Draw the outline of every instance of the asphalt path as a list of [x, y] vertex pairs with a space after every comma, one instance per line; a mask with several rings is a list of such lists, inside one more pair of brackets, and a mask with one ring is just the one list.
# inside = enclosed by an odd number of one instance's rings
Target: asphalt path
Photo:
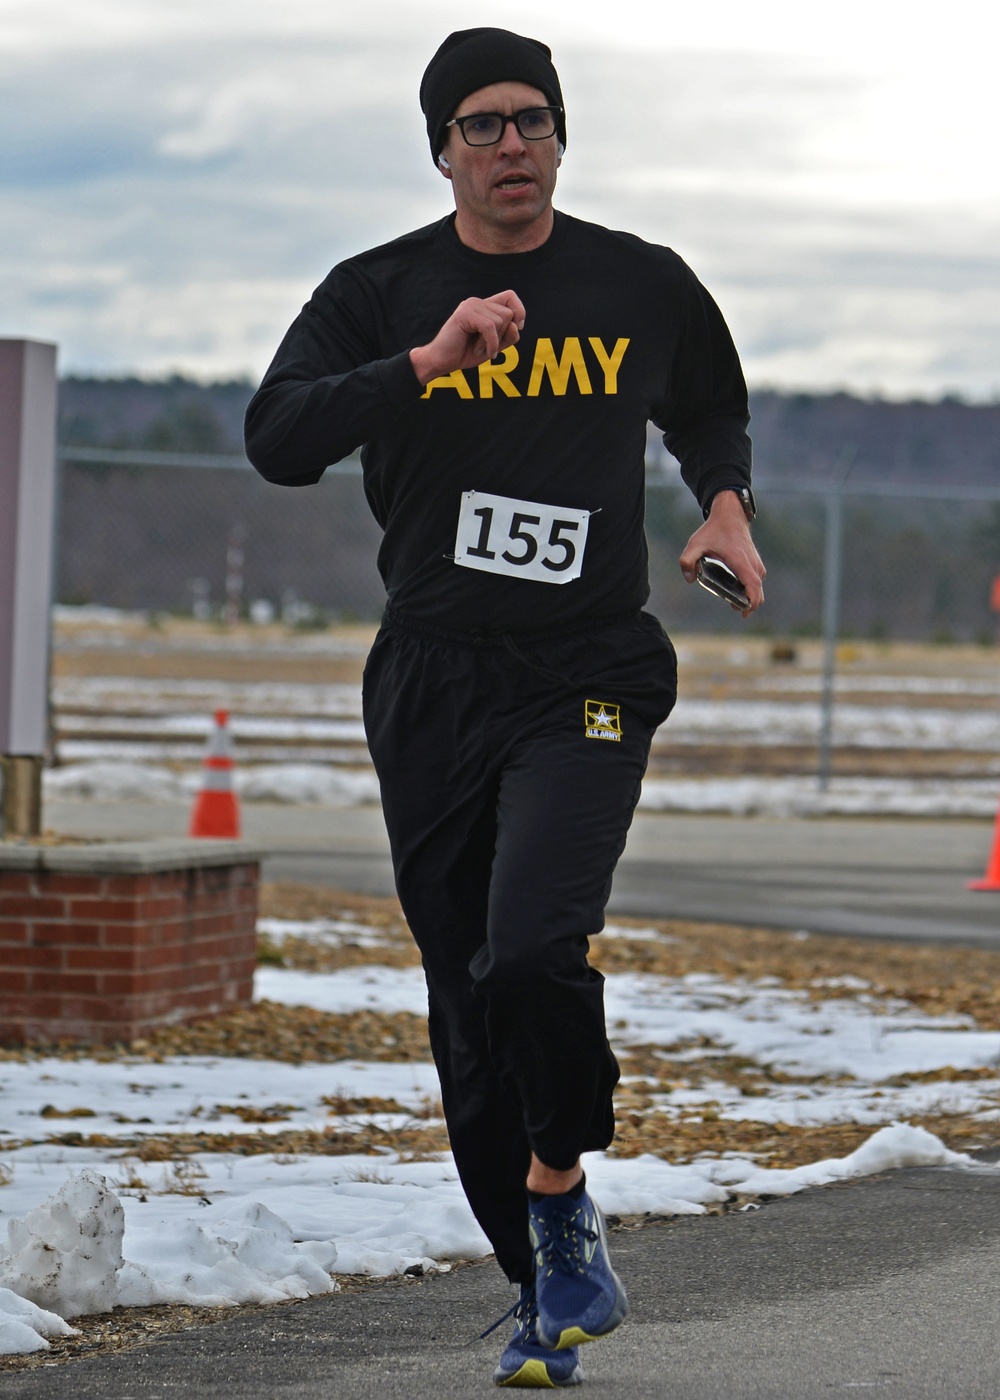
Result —
[[[583, 1349], [587, 1394], [612, 1400], [824, 1400], [833, 1395], [882, 1394], [909, 1400], [994, 1400], [1000, 1392], [1000, 1170], [915, 1169], [814, 1190], [746, 1212], [657, 1222], [612, 1232], [611, 1250], [632, 1302], [632, 1316], [614, 1336]], [[358, 1293], [334, 1294], [276, 1308], [248, 1311], [120, 1353], [5, 1374], [0, 1387], [6, 1400], [233, 1400], [460, 1400], [497, 1393], [490, 1380], [507, 1328], [482, 1341], [477, 1335], [513, 1301], [495, 1264], [489, 1261], [421, 1279], [384, 1282]]]
[[[638, 813], [615, 878], [610, 912], [648, 917], [675, 917], [897, 939], [1000, 947], [1000, 892], [970, 892], [965, 882], [983, 875], [993, 836], [991, 823], [960, 820], [868, 819], [780, 819]], [[319, 808], [246, 803], [243, 809], [245, 836], [270, 852], [264, 863], [264, 877], [330, 885], [363, 893], [390, 894], [393, 888], [387, 838], [378, 808]], [[133, 838], [184, 834], [189, 810], [178, 804], [58, 801], [46, 806], [46, 825], [61, 832], [92, 836]]]

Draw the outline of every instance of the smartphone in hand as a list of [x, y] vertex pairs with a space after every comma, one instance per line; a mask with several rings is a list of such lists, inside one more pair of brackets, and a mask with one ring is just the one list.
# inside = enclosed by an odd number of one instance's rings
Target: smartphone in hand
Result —
[[706, 556], [699, 560], [697, 568], [697, 581], [702, 587], [742, 610], [751, 605], [742, 582], [721, 560], [710, 556]]

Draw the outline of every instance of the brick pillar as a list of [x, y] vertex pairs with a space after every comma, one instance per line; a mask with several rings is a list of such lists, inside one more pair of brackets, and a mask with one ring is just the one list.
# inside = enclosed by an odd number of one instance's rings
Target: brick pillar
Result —
[[87, 1042], [129, 1042], [162, 1025], [189, 1021], [250, 1004], [255, 963], [260, 852], [242, 842], [165, 841], [50, 848], [0, 845], [0, 1039], [6, 1043]]

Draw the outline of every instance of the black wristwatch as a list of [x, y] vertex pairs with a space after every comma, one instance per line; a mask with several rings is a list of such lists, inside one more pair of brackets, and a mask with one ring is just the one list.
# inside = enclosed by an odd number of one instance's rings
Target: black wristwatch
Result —
[[703, 516], [707, 520], [709, 516], [712, 503], [717, 495], [724, 491], [732, 491], [738, 496], [748, 523], [753, 521], [756, 516], [756, 506], [752, 491], [747, 487], [737, 487], [733, 486], [720, 488], [720, 491], [715, 492], [708, 504], [703, 510]]

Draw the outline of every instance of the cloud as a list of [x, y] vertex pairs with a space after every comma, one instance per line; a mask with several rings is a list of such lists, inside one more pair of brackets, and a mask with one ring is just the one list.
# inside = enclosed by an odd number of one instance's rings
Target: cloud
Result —
[[[377, 4], [354, 11], [294, 0], [277, 7], [227, 1], [35, 0], [30, 7], [1, 0], [0, 76], [11, 118], [0, 144], [0, 270], [9, 289], [1, 332], [59, 340], [64, 366], [80, 370], [260, 372], [300, 303], [335, 261], [447, 213], [451, 193], [431, 164], [415, 93], [426, 58], [452, 22], [449, 11]], [[809, 388], [844, 384], [902, 394], [954, 387], [980, 395], [996, 391], [1000, 310], [996, 303], [998, 232], [989, 176], [980, 193], [954, 171], [936, 188], [898, 142], [898, 122], [873, 122], [894, 82], [842, 53], [672, 51], [573, 41], [555, 24], [570, 132], [557, 203], [569, 211], [676, 247], [714, 291], [738, 337], [752, 378]]]

